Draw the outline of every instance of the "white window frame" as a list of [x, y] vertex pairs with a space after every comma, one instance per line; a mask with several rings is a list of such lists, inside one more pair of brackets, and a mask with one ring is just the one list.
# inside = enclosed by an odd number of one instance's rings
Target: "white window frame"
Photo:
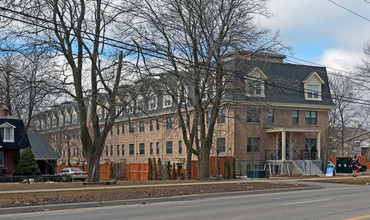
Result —
[[163, 108], [167, 108], [172, 106], [172, 97], [168, 94], [164, 94], [163, 97]]
[[102, 113], [102, 108], [103, 107], [99, 106], [97, 108], [97, 112], [96, 110], [98, 117], [98, 119], [102, 119], [103, 114]]
[[55, 118], [54, 113], [51, 118], [51, 122], [52, 128], [55, 128], [57, 123], [56, 122], [56, 116]]
[[46, 120], [46, 127], [47, 129], [50, 128], [51, 124], [51, 121], [49, 117], [47, 117]]
[[3, 138], [3, 142], [6, 143], [10, 143], [14, 142], [14, 130], [16, 127], [8, 123], [3, 123], [5, 124], [0, 125], [0, 129], [2, 130]]
[[149, 100], [149, 110], [153, 110], [157, 109], [157, 97], [158, 96], [154, 95], [150, 97]]
[[310, 99], [319, 99], [319, 95], [320, 91], [319, 89], [319, 85], [315, 85], [309, 84], [307, 86], [307, 98]]
[[65, 117], [65, 125], [70, 125], [71, 119], [70, 114], [67, 113]]
[[72, 124], [76, 124], [77, 122], [77, 114], [75, 111], [72, 115]]
[[64, 125], [64, 117], [61, 113], [59, 116], [59, 125], [60, 127]]

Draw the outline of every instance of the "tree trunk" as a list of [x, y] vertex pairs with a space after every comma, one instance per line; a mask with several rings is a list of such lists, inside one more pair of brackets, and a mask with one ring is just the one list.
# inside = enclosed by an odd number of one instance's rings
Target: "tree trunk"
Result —
[[95, 154], [87, 157], [88, 175], [88, 182], [99, 182], [100, 166], [100, 154]]
[[189, 180], [191, 179], [191, 162], [192, 152], [191, 154], [190, 150], [187, 149], [187, 153], [186, 168], [186, 179]]
[[208, 179], [209, 177], [209, 160], [210, 152], [204, 149], [203, 148], [198, 159], [199, 169], [199, 178], [202, 179]]

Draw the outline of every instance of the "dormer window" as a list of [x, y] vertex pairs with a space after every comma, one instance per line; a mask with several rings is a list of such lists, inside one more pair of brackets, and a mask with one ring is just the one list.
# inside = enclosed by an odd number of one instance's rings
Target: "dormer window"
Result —
[[56, 126], [56, 118], [53, 113], [51, 120], [52, 126], [54, 129]]
[[41, 129], [44, 130], [45, 128], [45, 121], [43, 120], [41, 120]]
[[314, 99], [318, 99], [319, 95], [319, 85], [307, 85], [307, 97], [310, 98]]
[[46, 123], [46, 127], [47, 129], [50, 128], [51, 122], [50, 118], [48, 117], [47, 116]]
[[152, 95], [149, 99], [149, 109], [152, 110], [156, 109], [157, 107], [157, 97], [156, 95]]
[[256, 68], [249, 72], [245, 78], [247, 96], [258, 97], [265, 97], [265, 84], [264, 82], [267, 78], [265, 74], [258, 68]]
[[141, 96], [138, 96], [137, 101], [137, 112], [143, 111], [144, 109], [145, 104], [143, 96], [139, 95]]
[[172, 97], [170, 95], [166, 94], [163, 96], [163, 106], [164, 108], [171, 107], [172, 105]]
[[60, 127], [63, 126], [64, 122], [64, 117], [61, 113], [59, 116], [59, 125]]
[[321, 101], [322, 99], [322, 84], [324, 84], [324, 82], [321, 78], [316, 72], [311, 72], [313, 73], [309, 74], [303, 82], [304, 85], [305, 97], [306, 100], [314, 100]]
[[103, 114], [102, 113], [102, 107], [98, 106], [97, 109], [97, 114], [99, 119], [102, 119]]
[[14, 142], [14, 130], [16, 127], [8, 123], [3, 123], [5, 124], [0, 125], [0, 132], [3, 139], [3, 142]]
[[70, 124], [70, 115], [67, 113], [65, 117], [65, 124], [68, 125]]
[[75, 111], [72, 115], [72, 124], [76, 124], [77, 122], [77, 114]]

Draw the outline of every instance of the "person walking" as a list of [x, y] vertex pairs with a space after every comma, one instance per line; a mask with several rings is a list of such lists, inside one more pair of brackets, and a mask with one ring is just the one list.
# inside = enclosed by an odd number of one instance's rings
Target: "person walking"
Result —
[[358, 176], [357, 175], [357, 171], [360, 165], [358, 160], [355, 154], [354, 157], [351, 161], [350, 163], [350, 167], [352, 167], [353, 178], [354, 177]]

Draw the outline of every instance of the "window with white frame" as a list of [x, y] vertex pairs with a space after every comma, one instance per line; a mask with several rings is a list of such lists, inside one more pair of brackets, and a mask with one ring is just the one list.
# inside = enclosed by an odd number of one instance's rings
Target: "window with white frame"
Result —
[[120, 115], [118, 116], [122, 115], [122, 106], [121, 105], [117, 105], [116, 108], [116, 115]]
[[59, 116], [59, 125], [60, 127], [63, 126], [64, 122], [64, 117], [61, 113]]
[[3, 142], [14, 142], [14, 130], [16, 127], [8, 123], [3, 123], [5, 124], [0, 125], [0, 132], [3, 139]]
[[65, 119], [65, 124], [68, 125], [70, 124], [70, 115], [68, 114], [66, 114]]
[[76, 124], [77, 122], [77, 114], [75, 111], [72, 115], [72, 124]]
[[267, 80], [267, 78], [265, 74], [258, 68], [256, 68], [250, 72], [245, 78], [246, 87], [248, 96], [261, 97], [265, 97], [265, 80]]
[[138, 96], [137, 101], [136, 99], [137, 103], [137, 111], [143, 111], [145, 106], [145, 102], [143, 97], [142, 96]]
[[318, 99], [319, 97], [319, 85], [307, 85], [307, 98], [312, 99]]
[[154, 95], [150, 97], [149, 100], [149, 110], [153, 110], [157, 108], [157, 96]]
[[56, 122], [56, 118], [53, 113], [51, 120], [52, 126], [54, 128], [55, 128], [57, 123]]
[[311, 72], [303, 82], [304, 86], [305, 95], [305, 99], [308, 100], [321, 101], [322, 99], [321, 92], [322, 94], [322, 86], [325, 82], [323, 80], [319, 75], [317, 72]]
[[102, 119], [103, 114], [102, 113], [102, 107], [98, 106], [97, 109], [97, 114], [99, 119]]
[[163, 106], [164, 108], [171, 107], [172, 105], [172, 97], [170, 95], [166, 94], [163, 96]]
[[46, 123], [46, 127], [47, 129], [50, 128], [51, 122], [50, 118], [48, 117], [47, 116]]
[[248, 84], [248, 95], [253, 96], [262, 96], [263, 89], [263, 85], [262, 80], [261, 82], [258, 78], [257, 80], [250, 80]]
[[45, 129], [45, 121], [43, 120], [41, 120], [41, 129]]

